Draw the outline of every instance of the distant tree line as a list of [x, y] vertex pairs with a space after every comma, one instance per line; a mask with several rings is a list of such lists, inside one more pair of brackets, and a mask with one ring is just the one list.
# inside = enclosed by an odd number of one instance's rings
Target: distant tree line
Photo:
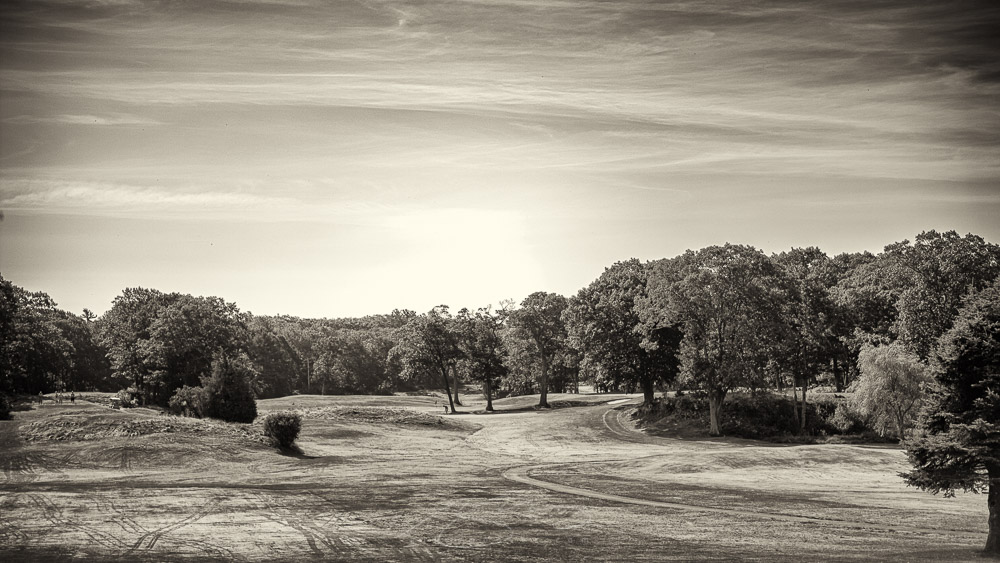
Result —
[[[792, 390], [801, 406], [795, 413], [804, 429], [808, 388], [820, 382], [842, 391], [867, 374], [882, 374], [888, 355], [924, 373], [938, 340], [952, 325], [966, 297], [990, 286], [1000, 273], [1000, 249], [978, 236], [930, 231], [886, 247], [882, 254], [846, 253], [831, 257], [816, 248], [798, 248], [769, 256], [754, 247], [726, 244], [645, 263], [635, 259], [616, 263], [572, 297], [537, 291], [521, 301], [454, 313], [444, 304], [422, 314], [405, 310], [359, 318], [325, 319], [253, 315], [218, 297], [198, 297], [143, 288], [126, 288], [102, 316], [64, 312], [44, 293], [29, 293], [0, 277], [1, 392], [11, 394], [74, 390], [129, 390], [138, 403], [166, 406], [179, 388], [201, 386], [221, 357], [240, 363], [257, 398], [302, 394], [376, 394], [435, 389], [447, 395], [453, 408], [461, 405], [460, 389], [471, 382], [491, 399], [513, 394], [540, 393], [539, 406], [547, 406], [547, 392], [576, 391], [582, 381], [600, 390], [640, 391], [648, 403], [666, 386], [697, 390], [708, 395], [712, 433], [719, 433], [718, 419], [727, 394], [735, 390]], [[884, 429], [899, 432], [913, 422], [917, 402], [902, 403]], [[869, 380], [863, 388], [884, 389]]]

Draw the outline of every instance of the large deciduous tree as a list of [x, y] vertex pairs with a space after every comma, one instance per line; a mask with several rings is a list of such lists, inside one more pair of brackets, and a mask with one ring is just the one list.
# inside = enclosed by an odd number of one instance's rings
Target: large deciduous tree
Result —
[[177, 293], [165, 294], [155, 290], [130, 287], [114, 300], [112, 308], [98, 320], [100, 338], [107, 349], [113, 370], [120, 379], [133, 386], [143, 403], [151, 402], [165, 406], [176, 389], [184, 385], [197, 386], [202, 378], [210, 374], [214, 353], [234, 355], [244, 348], [246, 320], [235, 305], [216, 297], [194, 297]]
[[56, 390], [62, 385], [72, 368], [73, 346], [64, 336], [55, 322], [57, 311], [55, 304], [48, 295], [40, 292], [29, 292], [1, 278], [3, 304], [2, 314], [3, 338], [0, 342], [0, 391], [31, 394]]
[[460, 329], [460, 345], [464, 353], [463, 362], [472, 378], [482, 383], [484, 395], [487, 401], [486, 411], [493, 411], [492, 399], [498, 383], [508, 372], [505, 362], [506, 353], [503, 333], [508, 318], [513, 308], [513, 301], [502, 301], [496, 311], [490, 307], [480, 308], [475, 313], [463, 308], [458, 315], [458, 325]]
[[413, 317], [397, 332], [398, 342], [391, 352], [391, 361], [399, 361], [402, 366], [402, 376], [412, 381], [414, 380], [430, 384], [432, 380], [438, 377], [448, 397], [451, 412], [456, 413], [455, 406], [448, 375], [452, 365], [462, 356], [457, 335], [448, 322], [450, 318], [447, 306], [442, 305], [423, 315]]
[[963, 237], [952, 231], [940, 233], [932, 230], [917, 235], [912, 243], [905, 240], [886, 247], [883, 259], [888, 262], [894, 283], [900, 293], [896, 307], [899, 314], [894, 327], [899, 339], [916, 352], [921, 359], [926, 359], [938, 338], [950, 328], [966, 294], [984, 288], [1000, 275], [1000, 246], [985, 241], [981, 237], [970, 234]]
[[1000, 558], [1000, 282], [994, 282], [991, 286], [967, 298], [951, 329], [940, 338], [932, 356], [935, 382], [920, 421], [921, 432], [907, 444], [907, 452], [914, 469], [902, 475], [909, 484], [935, 493], [942, 492], [951, 497], [956, 489], [987, 494], [989, 530], [985, 550], [991, 556]]
[[46, 293], [26, 291], [0, 276], [0, 393], [34, 393], [64, 390], [106, 389], [109, 385], [110, 369], [104, 356], [105, 351], [96, 340], [91, 324], [81, 317], [57, 308], [55, 303]]
[[782, 313], [787, 296], [783, 290], [785, 283], [781, 272], [767, 256], [752, 247], [728, 244], [689, 252], [662, 265], [650, 279], [649, 296], [643, 307], [644, 322], [652, 328], [679, 326], [683, 333], [680, 349], [682, 382], [706, 392], [709, 400], [710, 434], [721, 435], [719, 415], [726, 396], [734, 387], [759, 385], [769, 360], [769, 352], [779, 338], [784, 327]]
[[788, 297], [783, 315], [788, 329], [773, 351], [773, 356], [779, 366], [779, 379], [782, 370], [790, 372], [793, 393], [799, 384], [802, 388], [800, 405], [795, 411], [801, 432], [806, 428], [807, 398], [808, 385], [836, 358], [837, 340], [834, 332], [837, 309], [829, 291], [836, 279], [828, 256], [816, 247], [792, 249], [774, 256], [773, 260], [783, 271], [787, 279]]
[[566, 329], [561, 316], [567, 305], [567, 298], [554, 293], [536, 292], [531, 294], [522, 301], [521, 308], [511, 314], [511, 325], [515, 332], [527, 338], [534, 346], [534, 352], [540, 364], [540, 373], [539, 377], [540, 397], [538, 405], [541, 408], [548, 408], [547, 396], [550, 370], [553, 360], [560, 348], [565, 345]]
[[233, 356], [245, 348], [246, 334], [246, 320], [235, 305], [217, 297], [196, 297], [175, 294], [169, 304], [159, 309], [149, 328], [149, 338], [140, 346], [140, 353], [145, 356], [145, 362], [152, 370], [148, 378], [145, 393], [147, 400], [165, 406], [176, 389], [184, 385], [195, 386], [212, 371], [213, 356], [220, 353]]
[[677, 373], [678, 364], [676, 355], [680, 341], [680, 332], [671, 326], [644, 331], [637, 305], [647, 294], [648, 267], [636, 259], [612, 264], [599, 278], [583, 289], [573, 298], [563, 316], [572, 345], [582, 352], [586, 363], [607, 376], [604, 381], [614, 386], [637, 387], [641, 389], [647, 404], [653, 402], [656, 385], [671, 382]]
[[147, 382], [152, 370], [142, 346], [150, 339], [150, 328], [160, 309], [172, 301], [172, 297], [159, 291], [141, 288], [127, 288], [113, 300], [111, 308], [97, 321], [100, 340], [107, 350], [113, 373], [120, 385], [132, 385], [141, 400], [145, 402]]

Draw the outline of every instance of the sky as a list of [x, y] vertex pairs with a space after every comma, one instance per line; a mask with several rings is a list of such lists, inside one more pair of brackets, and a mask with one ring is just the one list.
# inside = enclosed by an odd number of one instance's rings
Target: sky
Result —
[[831, 254], [880, 249], [926, 230], [954, 230], [1000, 240], [1000, 2], [798, 0], [783, 2], [631, 0], [33, 0], [1, 3], [0, 30], [0, 275], [31, 291], [46, 291], [64, 310], [104, 312], [126, 286], [219, 296], [257, 314], [336, 317], [386, 313], [401, 307], [423, 312], [438, 304], [474, 308], [541, 290], [573, 295], [617, 260], [657, 259], [724, 242], [750, 244], [768, 253], [815, 245]]

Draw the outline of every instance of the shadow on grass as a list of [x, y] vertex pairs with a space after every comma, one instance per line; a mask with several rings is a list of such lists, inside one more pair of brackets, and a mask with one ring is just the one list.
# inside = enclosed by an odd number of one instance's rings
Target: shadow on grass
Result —
[[281, 446], [277, 446], [278, 453], [283, 456], [301, 459], [316, 459], [321, 456], [314, 456], [308, 455], [297, 445], [293, 444], [287, 447]]
[[40, 405], [47, 400], [54, 402], [52, 399], [44, 398], [42, 396], [24, 395], [16, 395], [18, 396], [8, 397], [11, 412], [20, 411], [29, 411], [35, 408], [36, 405]]
[[541, 412], [567, 408], [590, 406], [598, 406], [602, 403], [598, 403], [583, 401], [554, 401], [549, 403], [548, 407], [539, 407], [537, 404], [514, 408], [504, 409], [496, 409], [492, 411], [481, 410], [461, 412], [456, 412], [455, 414], [493, 415], [512, 414], [530, 412]]

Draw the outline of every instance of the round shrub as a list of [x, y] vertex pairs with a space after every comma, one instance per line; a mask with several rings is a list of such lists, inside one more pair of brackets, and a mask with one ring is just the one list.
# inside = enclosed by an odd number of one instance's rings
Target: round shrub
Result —
[[291, 447], [298, 436], [301, 428], [301, 415], [292, 412], [283, 411], [268, 414], [265, 418], [264, 423], [264, 434], [269, 437], [279, 446], [285, 448]]
[[191, 417], [201, 417], [203, 410], [203, 405], [204, 389], [200, 387], [192, 387], [185, 385], [175, 391], [168, 404], [170, 411], [176, 414]]

